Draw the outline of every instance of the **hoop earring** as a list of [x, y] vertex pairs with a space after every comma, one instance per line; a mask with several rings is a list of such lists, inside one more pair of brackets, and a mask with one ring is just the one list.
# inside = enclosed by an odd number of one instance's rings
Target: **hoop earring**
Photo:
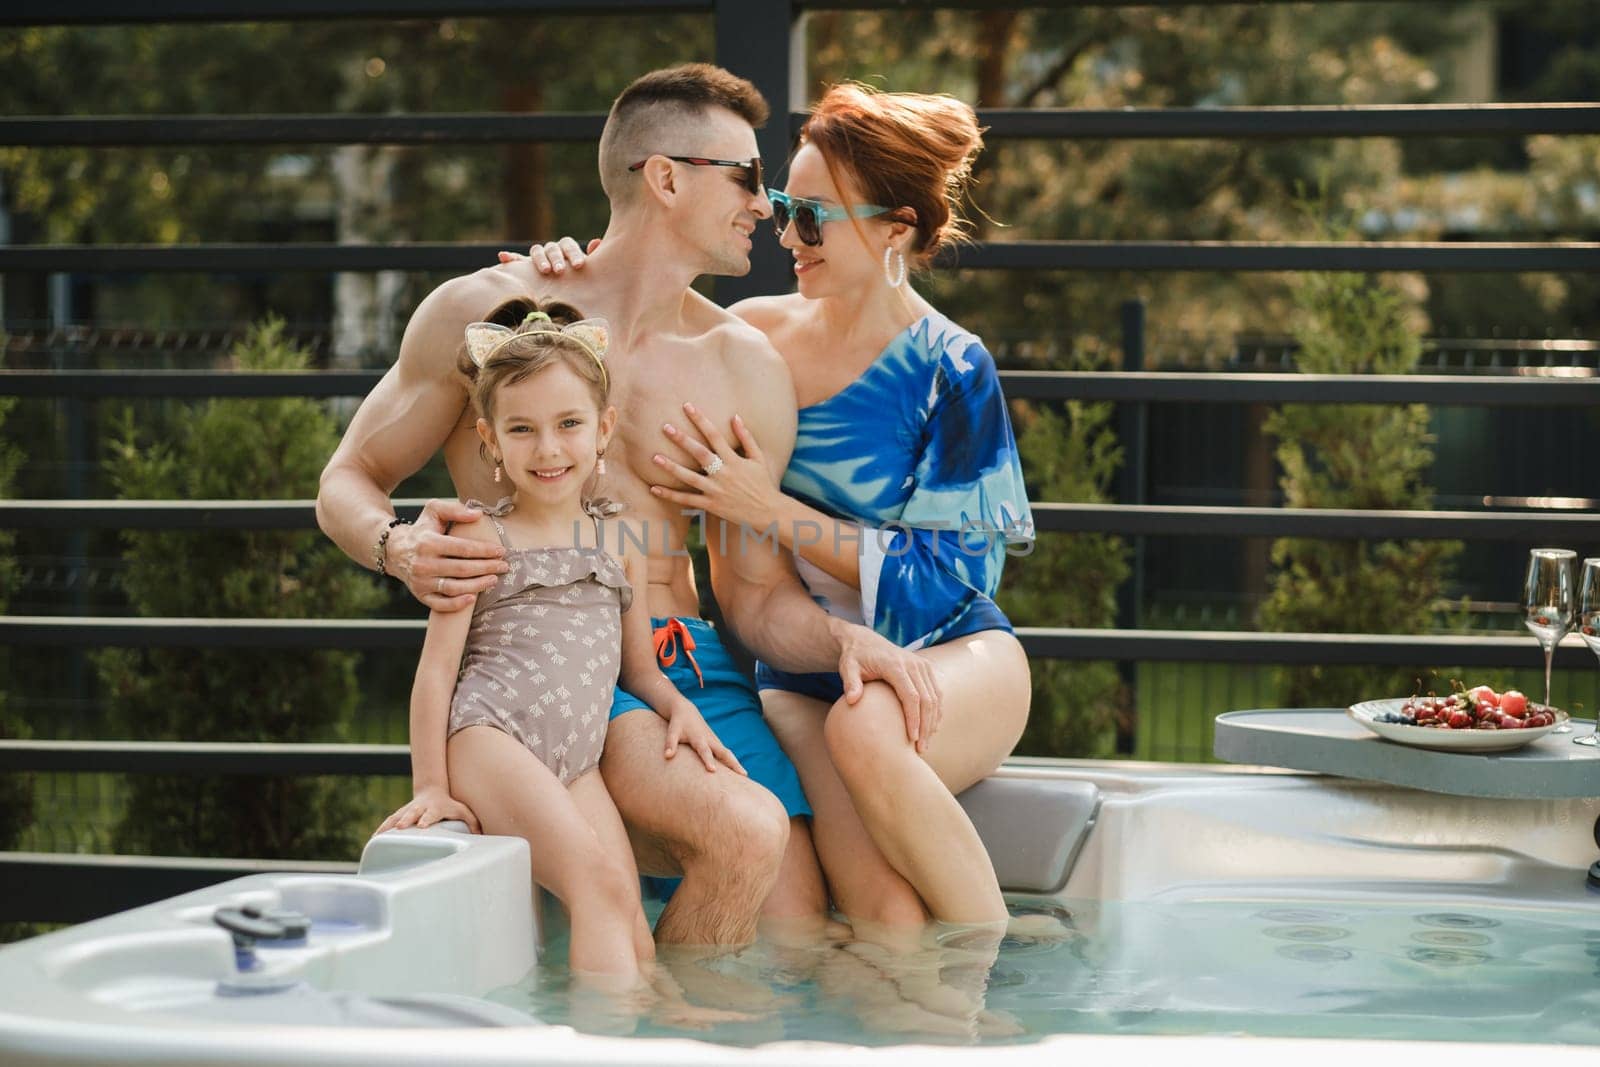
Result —
[[[891, 288], [898, 288], [905, 283], [907, 267], [904, 255], [892, 246], [886, 246], [883, 260], [883, 267], [886, 280]], [[895, 270], [891, 271], [891, 256], [898, 257], [898, 262]]]
[[602, 476], [606, 475], [605, 454], [604, 448], [597, 451], [597, 461], [594, 473], [598, 476]]

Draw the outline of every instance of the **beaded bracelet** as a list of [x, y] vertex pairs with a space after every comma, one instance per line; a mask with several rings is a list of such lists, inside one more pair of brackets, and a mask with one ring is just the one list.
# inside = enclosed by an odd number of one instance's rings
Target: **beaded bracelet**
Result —
[[411, 520], [404, 518], [396, 517], [388, 522], [377, 538], [374, 547], [374, 561], [377, 572], [381, 575], [387, 575], [386, 564], [386, 552], [388, 539], [396, 526], [403, 524], [410, 524]]

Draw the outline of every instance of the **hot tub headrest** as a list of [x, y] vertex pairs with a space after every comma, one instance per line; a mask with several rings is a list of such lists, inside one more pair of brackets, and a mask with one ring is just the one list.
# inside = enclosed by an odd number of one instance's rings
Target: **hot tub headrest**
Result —
[[994, 777], [972, 786], [958, 798], [983, 839], [1003, 890], [1033, 893], [1055, 893], [1064, 886], [1083, 843], [1095, 821], [1100, 802], [1100, 788], [1090, 781]]

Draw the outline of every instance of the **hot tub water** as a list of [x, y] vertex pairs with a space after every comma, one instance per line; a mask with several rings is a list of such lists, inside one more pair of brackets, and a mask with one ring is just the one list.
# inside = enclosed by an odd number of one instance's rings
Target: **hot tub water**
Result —
[[[1592, 909], [1514, 907], [1428, 896], [1284, 897], [1209, 894], [1122, 902], [1063, 900], [1074, 931], [1065, 940], [1005, 940], [992, 966], [961, 945], [961, 936], [930, 932], [919, 951], [901, 954], [838, 942], [804, 952], [763, 945], [701, 965], [751, 1018], [705, 1027], [696, 1037], [737, 1047], [794, 1038], [876, 1046], [905, 1043], [1017, 1044], [1054, 1034], [1237, 1034], [1257, 1036], [1349, 1037], [1600, 1045], [1600, 897]], [[576, 1010], [562, 939], [526, 979], [488, 994], [493, 1002], [587, 1032], [657, 1036], [682, 1035], [684, 1029], [584, 998]]]

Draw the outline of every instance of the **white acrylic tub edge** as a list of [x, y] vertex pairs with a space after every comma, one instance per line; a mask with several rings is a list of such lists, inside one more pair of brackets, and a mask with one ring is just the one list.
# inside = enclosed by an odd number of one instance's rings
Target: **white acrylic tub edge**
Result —
[[[86, 955], [168, 932], [171, 963], [198, 982], [211, 981], [233, 965], [227, 938], [201, 921], [219, 903], [303, 899], [346, 881], [360, 886], [344, 900], [365, 902], [356, 914], [428, 933], [427, 966], [378, 931], [360, 931], [311, 971], [320, 985], [382, 993], [441, 987], [479, 992], [519, 977], [532, 962], [534, 914], [522, 841], [427, 832], [375, 840], [358, 876], [262, 875], [239, 880], [0, 950], [0, 1062], [10, 1067], [104, 1064], [468, 1064], [798, 1064], [821, 1067], [858, 1063], [1086, 1063], [1167, 1055], [1237, 1065], [1366, 1061], [1412, 1065], [1419, 1054], [1448, 1055], [1455, 1063], [1593, 1063], [1593, 1048], [1211, 1037], [1058, 1036], [1030, 1045], [960, 1049], [912, 1046], [872, 1049], [786, 1041], [747, 1051], [684, 1040], [593, 1037], [559, 1027], [407, 1030], [206, 1024], [151, 1013], [134, 1017], [85, 997]], [[1593, 858], [1592, 829], [1600, 801], [1474, 801], [1312, 776], [1112, 763], [1020, 761], [1001, 773], [1015, 778], [1094, 780], [1104, 793], [1098, 821], [1061, 896], [1129, 900], [1196, 885], [1310, 886], [1338, 880], [1462, 893], [1478, 887], [1502, 902], [1520, 899], [1583, 906], [1582, 871]], [[407, 866], [413, 852], [440, 860]]]
[[[126, 1011], [130, 1024], [119, 1028], [128, 1044], [138, 1044], [137, 1031], [171, 1032], [175, 1024], [153, 1006], [152, 1000], [175, 1001], [207, 995], [237, 971], [230, 937], [210, 920], [217, 907], [231, 906], [285, 907], [307, 914], [317, 925], [303, 948], [258, 948], [258, 979], [303, 980], [321, 990], [390, 996], [460, 990], [482, 991], [520, 979], [534, 964], [537, 939], [526, 842], [516, 838], [470, 836], [441, 830], [395, 833], [371, 842], [358, 875], [264, 874], [238, 879], [0, 949], [0, 1012], [27, 1016], [30, 1023], [88, 1029]], [[7, 1064], [16, 1027], [0, 1024], [0, 1063]]]
[[320, 1067], [528, 1067], [532, 1064], [637, 1067], [736, 1065], [743, 1067], [894, 1067], [899, 1064], [1020, 1067], [1130, 1063], [1225, 1064], [1229, 1067], [1350, 1067], [1416, 1067], [1417, 1062], [1449, 1062], [1453, 1067], [1594, 1064], [1594, 1048], [1535, 1045], [1230, 1037], [1067, 1035], [1051, 1037], [1031, 1045], [973, 1049], [914, 1045], [868, 1048], [809, 1042], [779, 1042], [752, 1049], [728, 1048], [685, 1039], [619, 1038], [580, 1035], [566, 1027], [508, 1028], [478, 1031], [228, 1027], [130, 1034], [125, 1027], [90, 1024], [70, 1030], [0, 1012], [0, 1052], [7, 1067], [120, 1067], [131, 1064], [158, 1064], [168, 1067], [279, 1067], [292, 1064]]

